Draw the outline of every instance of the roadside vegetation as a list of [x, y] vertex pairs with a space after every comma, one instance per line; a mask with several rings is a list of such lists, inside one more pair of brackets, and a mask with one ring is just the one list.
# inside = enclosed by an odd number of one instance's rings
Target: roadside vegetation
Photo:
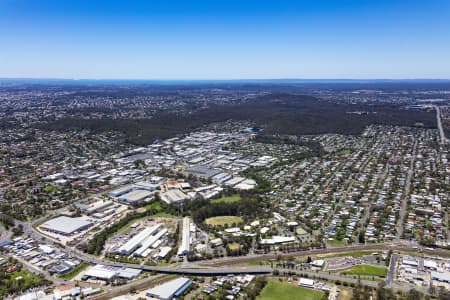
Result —
[[4, 297], [9, 294], [18, 293], [25, 290], [36, 287], [43, 286], [52, 284], [44, 278], [40, 276], [30, 272], [22, 268], [18, 268], [18, 270], [11, 272], [7, 272], [5, 266], [0, 266], [0, 297]]
[[95, 235], [88, 243], [82, 243], [77, 247], [81, 250], [90, 254], [96, 255], [100, 255], [105, 243], [107, 239], [122, 228], [133, 222], [138, 219], [145, 217], [149, 217], [164, 212], [164, 207], [160, 204], [154, 204], [142, 212], [138, 213], [130, 213], [116, 223], [106, 228], [100, 232]]
[[83, 262], [68, 272], [64, 274], [59, 276], [59, 277], [64, 279], [69, 280], [71, 279], [77, 275], [81, 272], [85, 270], [89, 265], [88, 263], [84, 262]]
[[241, 200], [241, 196], [238, 194], [233, 194], [235, 195], [228, 196], [224, 196], [220, 198], [211, 200], [212, 203], [230, 203], [237, 202]]

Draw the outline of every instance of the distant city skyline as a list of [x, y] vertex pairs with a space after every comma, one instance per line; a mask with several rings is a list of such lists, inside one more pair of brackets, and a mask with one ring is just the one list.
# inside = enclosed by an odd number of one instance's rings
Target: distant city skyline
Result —
[[379, 1], [354, 0], [252, 1], [111, 1], [1, 0], [0, 5], [0, 35], [2, 42], [0, 50], [0, 78], [32, 78], [150, 80], [221, 80], [246, 79], [450, 79], [450, 1], [403, 0]]

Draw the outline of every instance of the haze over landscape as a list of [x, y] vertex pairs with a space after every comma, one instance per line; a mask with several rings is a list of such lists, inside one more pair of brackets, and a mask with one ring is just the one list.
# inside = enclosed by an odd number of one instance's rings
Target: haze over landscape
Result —
[[450, 220], [450, 0], [401, 0], [197, 1], [108, 1], [0, 0], [0, 298], [26, 300], [141, 300], [146, 299], [251, 300], [450, 300]]

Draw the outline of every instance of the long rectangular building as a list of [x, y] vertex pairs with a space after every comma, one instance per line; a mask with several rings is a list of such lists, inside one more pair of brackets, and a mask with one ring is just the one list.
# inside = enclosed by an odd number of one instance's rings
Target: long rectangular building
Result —
[[146, 293], [146, 297], [156, 298], [162, 300], [170, 300], [174, 298], [174, 297], [178, 297], [182, 295], [185, 290], [192, 284], [192, 280], [188, 278], [180, 277], [167, 282], [150, 289]]
[[143, 241], [141, 247], [138, 248], [134, 253], [135, 256], [143, 256], [143, 253], [150, 247], [154, 244], [161, 238], [165, 235], [167, 234], [168, 230], [165, 228], [155, 234], [148, 237], [147, 237], [145, 241]]
[[121, 187], [117, 189], [110, 191], [108, 194], [113, 197], [118, 197], [131, 191], [132, 191], [132, 187], [129, 185], [127, 186]]
[[61, 216], [50, 220], [44, 223], [40, 227], [42, 229], [62, 235], [68, 236], [81, 231], [85, 230], [94, 224], [89, 221], [85, 220], [81, 218], [74, 218], [65, 216]]
[[146, 228], [134, 236], [124, 244], [120, 247], [118, 248], [117, 253], [124, 255], [129, 255], [138, 248], [141, 247], [145, 239], [152, 235], [158, 230], [161, 225], [159, 224], [154, 226]]
[[129, 203], [133, 203], [138, 202], [144, 200], [144, 199], [152, 196], [154, 194], [153, 193], [147, 190], [142, 190], [138, 189], [140, 190], [134, 190], [125, 194], [121, 195], [118, 199], [123, 202]]
[[184, 256], [188, 254], [189, 250], [190, 240], [190, 221], [189, 217], [185, 217], [183, 218], [182, 239], [181, 245], [180, 247], [177, 254], [180, 256]]

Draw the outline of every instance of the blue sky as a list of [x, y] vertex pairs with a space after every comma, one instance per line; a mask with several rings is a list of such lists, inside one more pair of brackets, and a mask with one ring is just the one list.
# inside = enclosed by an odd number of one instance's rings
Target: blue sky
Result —
[[0, 77], [42, 78], [199, 79], [342, 78], [370, 79], [375, 78], [450, 78], [450, 0], [313, 0], [295, 1], [211, 0], [207, 1], [135, 0], [126, 1], [12, 0], [0, 0]]

